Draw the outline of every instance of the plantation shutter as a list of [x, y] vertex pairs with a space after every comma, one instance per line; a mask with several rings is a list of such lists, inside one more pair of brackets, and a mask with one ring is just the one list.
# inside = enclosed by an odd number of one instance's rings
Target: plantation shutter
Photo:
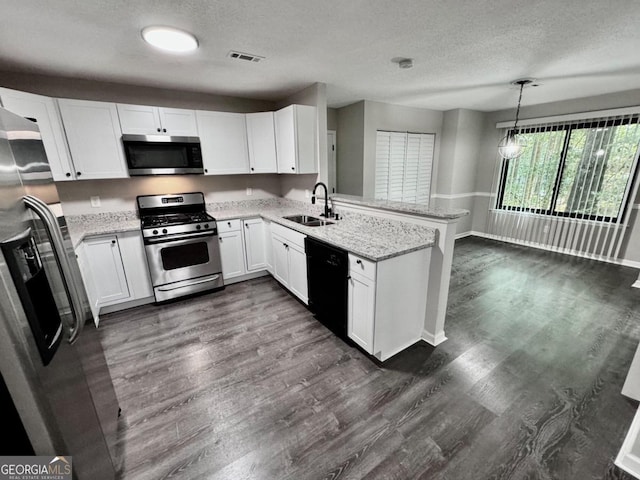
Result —
[[375, 198], [403, 202], [428, 204], [430, 195], [430, 187], [435, 135], [399, 132], [377, 131], [376, 160]]

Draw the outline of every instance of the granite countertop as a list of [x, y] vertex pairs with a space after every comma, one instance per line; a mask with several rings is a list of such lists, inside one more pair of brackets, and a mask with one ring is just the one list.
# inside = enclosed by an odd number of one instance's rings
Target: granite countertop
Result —
[[470, 214], [469, 210], [456, 208], [445, 207], [433, 202], [430, 206], [417, 204], [386, 200], [381, 200], [359, 196], [340, 194], [333, 194], [329, 197], [338, 202], [348, 203], [391, 211], [411, 214], [419, 216], [446, 219], [456, 219]]
[[[218, 221], [261, 217], [287, 227], [316, 239], [329, 243], [370, 260], [378, 261], [432, 246], [436, 243], [436, 231], [428, 227], [356, 213], [346, 212], [332, 225], [313, 227], [307, 227], [284, 219], [281, 217], [303, 213], [318, 216], [322, 210], [321, 206], [277, 198], [273, 199], [214, 203], [207, 204], [207, 211]], [[67, 216], [67, 221], [73, 242], [74, 248], [87, 236], [140, 230], [140, 223], [135, 212], [116, 212], [90, 215]]]

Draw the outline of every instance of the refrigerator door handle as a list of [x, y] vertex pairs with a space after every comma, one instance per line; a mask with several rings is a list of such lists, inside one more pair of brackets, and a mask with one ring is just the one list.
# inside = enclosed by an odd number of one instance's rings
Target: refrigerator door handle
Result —
[[29, 195], [22, 197], [25, 203], [42, 221], [49, 236], [54, 254], [64, 286], [65, 290], [72, 311], [73, 325], [70, 327], [68, 343], [74, 343], [80, 334], [84, 323], [81, 317], [82, 308], [79, 294], [76, 289], [71, 270], [64, 246], [64, 239], [55, 216], [44, 202], [36, 197]]

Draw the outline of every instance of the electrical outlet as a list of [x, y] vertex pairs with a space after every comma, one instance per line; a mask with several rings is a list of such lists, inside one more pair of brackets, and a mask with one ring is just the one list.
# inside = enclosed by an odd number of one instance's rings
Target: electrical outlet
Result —
[[253, 191], [251, 187], [247, 187], [246, 190], [246, 194], [247, 196], [251, 196], [253, 195]]
[[310, 190], [306, 189], [305, 190], [305, 198], [309, 198], [310, 196]]
[[101, 201], [99, 196], [91, 196], [90, 198], [90, 202], [92, 207], [96, 208], [101, 206]]

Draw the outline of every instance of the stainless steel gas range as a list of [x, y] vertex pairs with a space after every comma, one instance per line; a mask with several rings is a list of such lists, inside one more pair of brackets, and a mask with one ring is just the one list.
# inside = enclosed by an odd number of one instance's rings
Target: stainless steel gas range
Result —
[[206, 213], [204, 195], [200, 191], [191, 193], [138, 196], [137, 202], [146, 254], [154, 290], [156, 302], [171, 300], [182, 296], [217, 289], [224, 288], [216, 224], [215, 219]]

